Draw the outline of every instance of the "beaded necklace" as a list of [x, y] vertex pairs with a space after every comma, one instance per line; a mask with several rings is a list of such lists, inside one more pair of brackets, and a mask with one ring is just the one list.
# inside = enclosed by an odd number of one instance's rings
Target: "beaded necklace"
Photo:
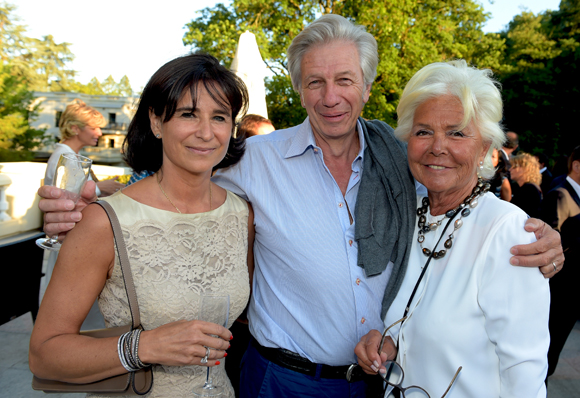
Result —
[[[423, 254], [428, 257], [432, 255], [433, 259], [439, 259], [444, 257], [453, 244], [454, 234], [463, 224], [462, 218], [469, 216], [471, 213], [471, 209], [475, 208], [478, 204], [478, 198], [487, 192], [490, 188], [490, 184], [478, 177], [478, 181], [471, 193], [461, 204], [454, 209], [447, 211], [444, 218], [435, 222], [428, 224], [426, 216], [429, 206], [429, 201], [428, 197], [423, 198], [422, 202], [422, 206], [417, 209], [418, 221], [418, 241], [422, 249]], [[460, 216], [454, 223], [454, 230], [449, 234], [448, 238], [444, 243], [445, 249], [436, 252], [436, 246], [431, 250], [422, 246], [425, 239], [425, 234], [437, 229], [445, 218], [452, 219], [458, 215]]]

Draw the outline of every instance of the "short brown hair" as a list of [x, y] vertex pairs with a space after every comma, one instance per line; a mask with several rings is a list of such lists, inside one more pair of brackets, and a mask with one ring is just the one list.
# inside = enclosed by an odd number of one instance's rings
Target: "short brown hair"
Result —
[[89, 106], [81, 100], [75, 99], [72, 103], [68, 105], [62, 114], [59, 121], [59, 127], [61, 134], [61, 139], [64, 140], [68, 139], [76, 135], [72, 129], [74, 125], [81, 129], [88, 125], [91, 127], [103, 127], [107, 124], [103, 115], [95, 109]]
[[258, 127], [262, 124], [269, 124], [273, 126], [273, 123], [268, 119], [262, 116], [255, 114], [249, 114], [243, 117], [238, 127], [237, 134], [238, 137], [243, 137], [247, 138], [253, 136], [258, 135]]
[[580, 146], [578, 146], [574, 148], [572, 152], [568, 158], [567, 165], [568, 163], [568, 173], [569, 175], [572, 171], [573, 163], [575, 161], [580, 161]]

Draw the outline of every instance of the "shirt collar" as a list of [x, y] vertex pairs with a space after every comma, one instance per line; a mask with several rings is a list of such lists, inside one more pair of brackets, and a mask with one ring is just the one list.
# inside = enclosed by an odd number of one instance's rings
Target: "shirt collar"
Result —
[[570, 184], [573, 188], [579, 197], [580, 197], [580, 185], [574, 180], [569, 176], [567, 176], [566, 179]]
[[[303, 123], [299, 127], [298, 131], [292, 139], [292, 142], [288, 150], [285, 155], [286, 158], [303, 155], [308, 149], [314, 150], [315, 148], [319, 149], [316, 144], [311, 125], [309, 121], [309, 117], [307, 117]], [[364, 135], [362, 131], [362, 127], [359, 120], [357, 120], [357, 131], [359, 138], [359, 142], [361, 143], [358, 155], [353, 162], [353, 164], [358, 160], [363, 159], [364, 151], [366, 147], [366, 143], [364, 139]]]

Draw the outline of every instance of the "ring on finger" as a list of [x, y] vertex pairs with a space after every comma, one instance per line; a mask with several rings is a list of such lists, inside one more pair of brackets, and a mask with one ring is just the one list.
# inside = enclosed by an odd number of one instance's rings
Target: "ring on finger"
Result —
[[206, 355], [201, 360], [201, 364], [206, 364], [208, 362], [208, 358], [210, 354], [210, 349], [209, 347], [205, 347], [206, 351]]
[[554, 272], [557, 272], [557, 267], [555, 263], [556, 262], [552, 262], [552, 264], [554, 268]]

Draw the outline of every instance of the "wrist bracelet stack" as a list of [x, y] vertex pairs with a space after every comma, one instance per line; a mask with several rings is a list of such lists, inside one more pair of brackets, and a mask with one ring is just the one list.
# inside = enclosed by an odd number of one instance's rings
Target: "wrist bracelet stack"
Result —
[[144, 363], [139, 359], [138, 355], [139, 341], [142, 330], [140, 329], [135, 329], [120, 336], [118, 342], [118, 353], [121, 363], [126, 370], [130, 372], [134, 372], [147, 367], [149, 365]]

